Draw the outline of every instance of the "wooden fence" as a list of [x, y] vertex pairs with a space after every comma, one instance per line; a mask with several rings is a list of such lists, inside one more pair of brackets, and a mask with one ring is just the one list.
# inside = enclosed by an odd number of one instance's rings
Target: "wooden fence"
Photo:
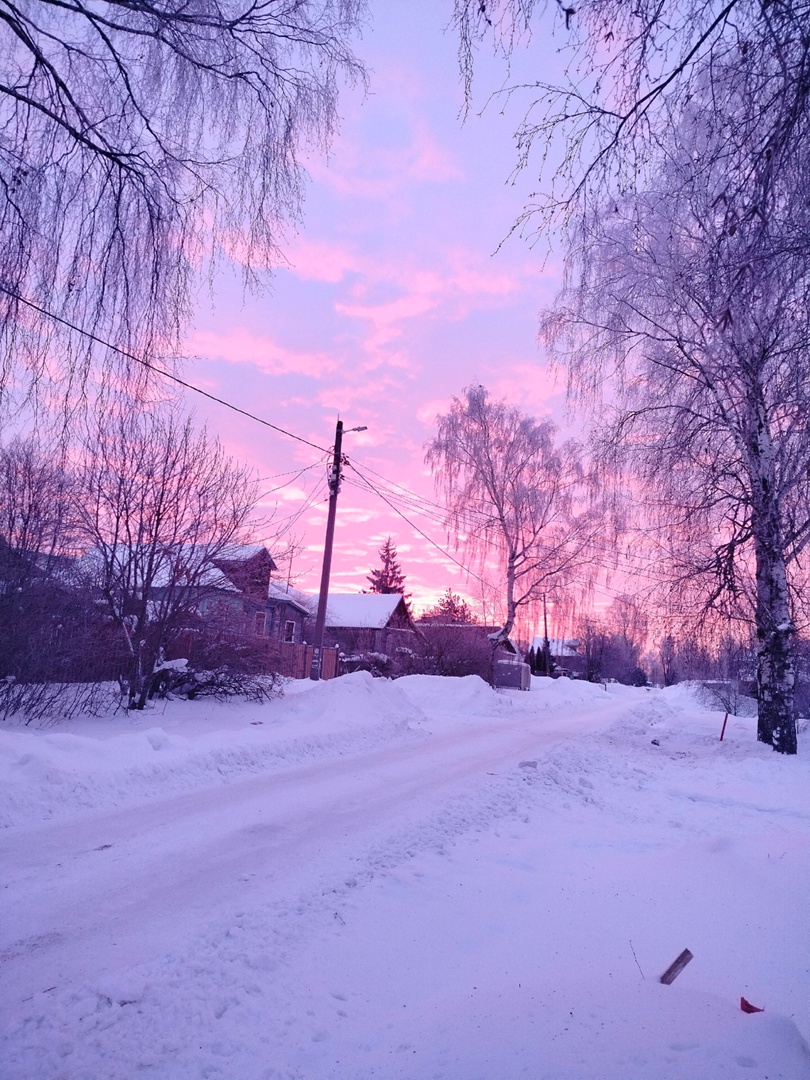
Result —
[[[282, 675], [298, 679], [304, 679], [309, 677], [311, 673], [313, 646], [304, 644], [282, 643], [277, 643], [274, 647], [272, 654], [277, 663], [276, 670]], [[322, 649], [321, 672], [321, 679], [328, 680], [336, 677], [338, 673], [338, 664], [339, 648], [326, 648]]]
[[[198, 635], [190, 631], [184, 631], [166, 654], [168, 659], [187, 658], [192, 665], [206, 662], [210, 665], [247, 662], [247, 670], [257, 673], [278, 673], [284, 676], [299, 679], [309, 678], [311, 671], [313, 646], [301, 643], [287, 643], [260, 637], [247, 637], [234, 634], [220, 633], [217, 643], [202, 642]], [[339, 647], [327, 647], [322, 650], [321, 678], [325, 680], [335, 678], [338, 674]]]

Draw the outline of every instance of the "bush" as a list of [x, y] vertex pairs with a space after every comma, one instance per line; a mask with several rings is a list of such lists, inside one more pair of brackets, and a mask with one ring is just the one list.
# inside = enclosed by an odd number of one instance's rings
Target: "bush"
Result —
[[[626, 678], [627, 684], [636, 687], [645, 687], [651, 685], [647, 674], [641, 667], [635, 667], [628, 672]], [[625, 681], [623, 678], [621, 681]]]
[[211, 697], [221, 700], [236, 696], [255, 702], [263, 702], [282, 694], [282, 679], [277, 673], [265, 674], [248, 673], [223, 666], [212, 669], [193, 669], [175, 662], [171, 666], [163, 667], [154, 674], [148, 694], [149, 698], [181, 697], [191, 700], [202, 697]]
[[116, 709], [120, 703], [119, 688], [116, 682], [65, 683], [55, 682], [37, 682], [18, 680], [13, 675], [0, 679], [0, 721], [21, 720], [26, 726], [34, 722], [39, 726], [46, 726], [70, 719], [82, 713], [96, 716], [108, 714]]
[[492, 643], [482, 627], [449, 624], [441, 625], [420, 626], [422, 634], [422, 647], [414, 659], [420, 673], [444, 676], [458, 677], [476, 674], [486, 681], [490, 681], [493, 651]]

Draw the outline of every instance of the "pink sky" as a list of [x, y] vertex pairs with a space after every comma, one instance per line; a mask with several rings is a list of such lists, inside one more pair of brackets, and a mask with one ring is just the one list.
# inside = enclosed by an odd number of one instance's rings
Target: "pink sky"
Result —
[[[380, 475], [430, 501], [437, 497], [422, 457], [436, 417], [465, 386], [477, 382], [536, 416], [552, 414], [563, 424], [562, 395], [545, 368], [536, 337], [539, 310], [552, 299], [558, 284], [556, 265], [517, 237], [500, 246], [536, 180], [529, 175], [508, 184], [515, 157], [511, 135], [520, 113], [503, 116], [495, 105], [461, 123], [462, 90], [456, 67], [456, 40], [442, 28], [451, 6], [422, 1], [406, 5], [379, 5], [357, 51], [371, 71], [370, 95], [348, 90], [341, 100], [343, 123], [328, 159], [312, 157], [303, 223], [283, 247], [290, 265], [278, 270], [263, 296], [242, 298], [238, 269], [224, 268], [215, 280], [213, 297], [204, 294], [186, 344], [186, 376], [204, 388], [322, 447], [331, 447], [338, 416], [348, 428], [366, 424], [368, 432], [346, 435], [344, 452], [380, 486]], [[235, 456], [250, 461], [267, 480], [266, 506], [286, 521], [313, 500], [292, 529], [307, 547], [292, 566], [300, 588], [317, 590], [326, 515], [325, 471], [315, 450], [199, 400], [190, 402]], [[389, 534], [394, 538], [415, 606], [429, 605], [447, 586], [475, 597], [475, 584], [376, 495], [358, 485], [350, 472], [340, 494], [332, 579], [333, 591], [359, 591], [377, 560], [377, 550]], [[401, 509], [442, 548], [449, 542], [435, 507], [427, 517], [413, 506]], [[524, 58], [526, 72], [547, 75], [555, 59], [547, 44], [535, 43]], [[505, 73], [493, 63], [482, 65], [479, 108]]]

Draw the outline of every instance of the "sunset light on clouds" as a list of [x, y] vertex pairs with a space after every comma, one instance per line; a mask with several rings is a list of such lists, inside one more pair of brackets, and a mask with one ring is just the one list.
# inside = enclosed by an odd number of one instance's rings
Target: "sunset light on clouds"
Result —
[[[198, 386], [328, 451], [337, 419], [369, 430], [347, 435], [343, 450], [377, 488], [400, 485], [419, 496], [395, 509], [349, 470], [340, 496], [331, 588], [338, 591], [361, 590], [386, 536], [393, 536], [416, 608], [425, 607], [449, 586], [476, 598], [476, 582], [426, 538], [464, 562], [448, 541], [423, 451], [437, 416], [466, 385], [478, 383], [537, 417], [551, 413], [563, 424], [562, 393], [545, 367], [537, 341], [538, 313], [559, 287], [556, 263], [519, 237], [507, 235], [533, 189], [530, 173], [510, 179], [516, 158], [511, 134], [521, 116], [487, 97], [499, 89], [505, 70], [482, 58], [477, 98], [465, 120], [454, 33], [444, 27], [450, 10], [425, 2], [416, 5], [377, 5], [357, 51], [370, 71], [369, 90], [345, 87], [341, 101], [342, 124], [327, 158], [313, 151], [307, 162], [310, 179], [300, 229], [282, 244], [286, 264], [276, 269], [267, 291], [244, 296], [238, 267], [221, 267], [210, 288], [201, 290], [197, 315], [185, 341], [186, 375]], [[264, 509], [287, 521], [304, 509], [290, 529], [305, 548], [291, 567], [294, 581], [313, 592], [319, 581], [327, 498], [325, 454], [190, 395], [189, 404], [221, 436], [229, 452], [253, 465], [266, 481]], [[531, 44], [524, 61], [534, 73], [556, 62], [552, 50], [539, 42]]]

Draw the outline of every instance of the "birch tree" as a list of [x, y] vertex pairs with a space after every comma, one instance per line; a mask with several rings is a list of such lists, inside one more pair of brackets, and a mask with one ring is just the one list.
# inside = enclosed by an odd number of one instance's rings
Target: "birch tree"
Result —
[[[749, 93], [746, 105], [750, 121], [744, 133], [747, 156], [745, 169], [728, 173], [726, 213], [742, 217], [754, 205], [763, 216], [769, 211], [771, 182], [808, 140], [810, 118], [810, 0], [633, 0], [559, 0], [553, 5], [540, 0], [455, 0], [454, 21], [459, 37], [459, 63], [471, 98], [477, 50], [489, 46], [506, 61], [517, 48], [530, 52], [535, 38], [555, 41], [567, 59], [563, 78], [551, 83], [541, 69], [527, 84], [506, 84], [505, 92], [522, 111], [515, 135], [518, 168], [538, 169], [540, 189], [517, 219], [520, 230], [567, 224], [579, 225], [594, 199], [598, 204], [607, 193], [617, 197], [644, 186], [667, 155], [665, 133], [718, 72], [722, 82], [732, 78]], [[704, 116], [712, 112], [713, 103], [704, 96]]]
[[554, 594], [572, 583], [584, 580], [595, 549], [602, 514], [588, 505], [582, 449], [575, 441], [555, 444], [556, 426], [549, 420], [537, 420], [500, 401], [492, 401], [483, 386], [468, 387], [461, 398], [454, 398], [450, 411], [437, 419], [437, 434], [429, 444], [425, 455], [448, 505], [448, 525], [471, 556], [483, 561], [492, 554], [497, 558], [503, 577], [503, 622], [494, 640], [501, 643], [510, 636], [519, 612], [538, 602], [544, 593]]
[[666, 141], [667, 157], [643, 190], [623, 199], [602, 201], [582, 227], [570, 255], [568, 285], [543, 328], [568, 365], [574, 390], [597, 404], [609, 375], [612, 384], [602, 434], [603, 451], [629, 470], [679, 567], [681, 578], [701, 581], [706, 604], [752, 620], [758, 640], [759, 739], [783, 753], [796, 752], [794, 625], [790, 582], [810, 538], [810, 267], [807, 241], [810, 236], [810, 146], [791, 154], [772, 175], [765, 202], [729, 199], [730, 182], [757, 168], [758, 151], [751, 138], [753, 85], [741, 84], [739, 70], [715, 65], [685, 115], [679, 117]]
[[90, 5], [77, 0], [9, 0], [1, 5], [0, 28], [0, 384], [28, 390], [56, 368], [66, 377], [65, 399], [85, 391], [89, 362], [95, 353], [101, 371], [131, 370], [131, 362], [93, 343], [92, 334], [138, 356], [173, 349], [189, 309], [191, 285], [202, 261], [223, 252], [232, 255], [248, 277], [278, 260], [285, 226], [299, 217], [304, 178], [301, 151], [326, 146], [336, 126], [338, 82], [364, 76], [349, 44], [363, 17], [363, 0], [293, 0], [280, 4], [195, 0], [98, 0]]

